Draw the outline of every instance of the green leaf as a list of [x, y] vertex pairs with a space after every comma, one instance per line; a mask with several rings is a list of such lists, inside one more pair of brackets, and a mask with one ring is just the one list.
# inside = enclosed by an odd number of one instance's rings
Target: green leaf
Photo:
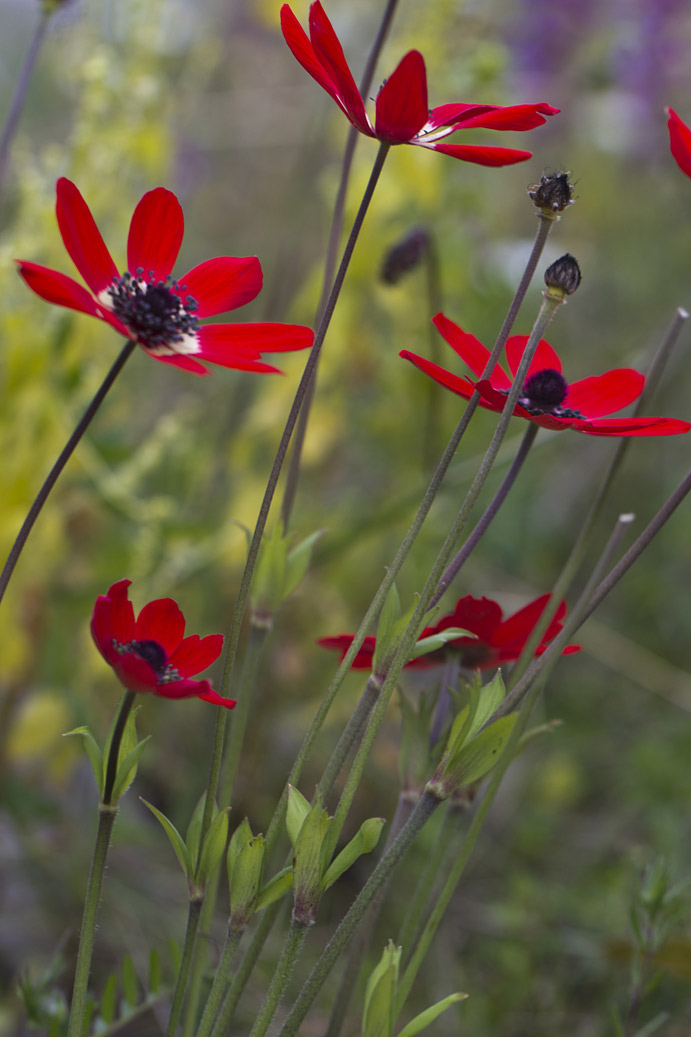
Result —
[[264, 885], [257, 897], [255, 905], [255, 911], [259, 911], [279, 899], [291, 890], [293, 885], [293, 870], [291, 866], [288, 866], [275, 875], [269, 882]]
[[243, 848], [253, 837], [249, 822], [246, 817], [235, 830], [229, 842], [227, 857], [227, 864], [229, 884], [232, 884], [232, 878], [234, 869], [238, 858]]
[[182, 837], [178, 831], [165, 815], [146, 800], [140, 797], [141, 800], [160, 822], [169, 839], [184, 872], [188, 880], [192, 881], [195, 862], [193, 862], [188, 849]]
[[401, 608], [400, 599], [395, 582], [390, 588], [385, 599], [378, 622], [376, 636], [376, 645], [373, 665], [375, 669], [389, 646], [388, 644], [391, 632], [401, 616]]
[[410, 654], [409, 659], [414, 659], [430, 653], [442, 647], [447, 643], [460, 637], [469, 637], [477, 639], [477, 635], [471, 632], [461, 628], [449, 628], [438, 633], [418, 640]]
[[149, 957], [148, 984], [148, 991], [149, 995], [156, 995], [160, 988], [162, 977], [162, 973], [160, 956], [155, 949], [151, 949]]
[[[199, 857], [199, 850], [201, 831], [206, 800], [206, 793], [203, 792], [196, 805], [189, 823], [185, 836], [185, 842], [191, 858], [195, 865]], [[215, 819], [218, 810], [214, 809], [211, 817]]]
[[147, 736], [135, 745], [135, 747], [123, 758], [121, 753], [121, 761], [118, 766], [116, 777], [113, 788], [112, 801], [116, 803], [124, 794], [133, 782], [136, 775], [139, 759], [151, 736]]
[[378, 843], [386, 819], [380, 818], [373, 818], [365, 821], [356, 834], [332, 862], [322, 879], [322, 890], [328, 889], [360, 856], [371, 851]]
[[[133, 1009], [137, 1005], [139, 996], [138, 985], [133, 963], [131, 956], [127, 953], [123, 959], [122, 968], [122, 984], [124, 1001], [126, 1006]], [[123, 1015], [126, 1014], [123, 1010]]]
[[99, 793], [99, 798], [102, 799], [104, 788], [104, 771], [103, 754], [98, 744], [87, 726], [82, 726], [65, 733], [63, 736], [67, 737], [78, 735], [82, 737], [84, 741], [84, 746], [89, 757], [96, 780]]
[[[118, 754], [118, 766], [115, 780], [121, 785], [123, 784], [121, 773], [122, 763], [137, 745], [136, 722], [136, 717], [142, 706], [135, 706], [128, 714], [120, 743]], [[126, 692], [112, 722], [103, 750], [103, 781], [105, 786], [105, 776], [115, 727], [126, 696], [130, 692]], [[114, 790], [112, 799], [115, 803], [117, 799]], [[128, 786], [121, 790], [124, 792]]]
[[206, 834], [203, 845], [198, 871], [196, 877], [197, 881], [205, 882], [213, 872], [225, 851], [229, 820], [227, 808], [217, 813]]
[[486, 775], [494, 766], [517, 721], [518, 714], [514, 713], [501, 718], [464, 745], [447, 764], [445, 772], [457, 788], [474, 783]]
[[311, 558], [313, 546], [323, 534], [324, 530], [318, 530], [307, 537], [288, 553], [286, 561], [286, 566], [282, 600], [286, 598], [294, 591], [306, 574]]
[[392, 1037], [395, 1018], [395, 1005], [401, 952], [401, 948], [396, 946], [390, 941], [384, 951], [380, 960], [371, 973], [367, 983], [362, 1024], [362, 1037]]
[[493, 679], [487, 684], [483, 686], [468, 684], [468, 690], [470, 701], [469, 705], [459, 712], [453, 723], [449, 736], [445, 755], [450, 756], [456, 755], [464, 745], [468, 743], [492, 715], [504, 699], [506, 693], [501, 671], [497, 671]]
[[466, 993], [459, 992], [448, 996], [418, 1015], [405, 1026], [398, 1035], [398, 1037], [414, 1037], [432, 1024], [436, 1019], [440, 1015], [452, 1005], [469, 997]]
[[114, 1020], [116, 1012], [118, 981], [117, 975], [113, 973], [108, 978], [104, 986], [99, 1012], [100, 1017], [107, 1025]]
[[293, 849], [295, 848], [298, 837], [303, 824], [311, 809], [310, 804], [295, 786], [289, 786], [288, 791], [288, 800], [286, 814], [286, 825]]

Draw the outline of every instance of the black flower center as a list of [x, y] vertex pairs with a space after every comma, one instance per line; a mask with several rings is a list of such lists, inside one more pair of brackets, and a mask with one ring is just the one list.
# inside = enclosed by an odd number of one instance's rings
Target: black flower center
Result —
[[561, 373], [553, 369], [542, 369], [529, 376], [524, 383], [522, 392], [517, 402], [532, 415], [550, 414], [559, 418], [572, 418], [584, 420], [584, 415], [579, 411], [561, 406], [568, 395], [568, 384]]
[[138, 268], [134, 277], [128, 271], [115, 279], [107, 291], [112, 301], [112, 311], [134, 334], [140, 343], [148, 348], [168, 347], [174, 350], [174, 346], [196, 331], [200, 321], [194, 314], [200, 304], [191, 296], [183, 294], [186, 286], [180, 284], [169, 275], [165, 281], [154, 281], [153, 271], [149, 271], [148, 280], [144, 278], [143, 268]]
[[132, 641], [125, 643], [121, 643], [113, 639], [113, 646], [119, 655], [133, 654], [148, 663], [154, 671], [159, 683], [168, 683], [182, 679], [179, 672], [173, 667], [168, 664], [168, 657], [166, 651], [157, 641], [151, 640]]

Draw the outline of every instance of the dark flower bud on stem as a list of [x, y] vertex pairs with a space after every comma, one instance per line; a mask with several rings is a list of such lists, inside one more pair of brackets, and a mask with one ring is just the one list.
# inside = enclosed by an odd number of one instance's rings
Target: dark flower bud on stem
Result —
[[560, 292], [566, 295], [572, 295], [580, 285], [581, 279], [581, 273], [579, 265], [576, 259], [567, 253], [549, 266], [544, 275], [544, 280], [548, 289], [553, 292]]
[[543, 175], [539, 183], [528, 189], [529, 196], [534, 205], [546, 214], [559, 213], [566, 209], [573, 202], [573, 188], [569, 181], [569, 172], [560, 171], [551, 175]]
[[420, 263], [430, 245], [430, 237], [425, 227], [415, 227], [389, 249], [384, 258], [382, 265], [380, 276], [384, 283], [392, 285], [396, 284], [411, 270]]

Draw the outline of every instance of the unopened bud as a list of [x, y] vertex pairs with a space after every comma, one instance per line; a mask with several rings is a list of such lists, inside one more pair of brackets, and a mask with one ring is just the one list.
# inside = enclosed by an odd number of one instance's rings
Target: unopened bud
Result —
[[382, 281], [387, 284], [394, 285], [421, 261], [430, 245], [430, 238], [426, 229], [422, 227], [416, 227], [408, 233], [389, 249], [384, 258], [380, 275]]
[[550, 265], [545, 272], [544, 280], [548, 289], [568, 295], [572, 295], [580, 285], [581, 279], [581, 273], [579, 265], [576, 259], [567, 253]]
[[546, 214], [559, 213], [568, 207], [573, 202], [573, 188], [569, 181], [569, 172], [560, 171], [551, 175], [543, 175], [539, 183], [530, 187], [528, 191], [531, 200], [535, 206]]

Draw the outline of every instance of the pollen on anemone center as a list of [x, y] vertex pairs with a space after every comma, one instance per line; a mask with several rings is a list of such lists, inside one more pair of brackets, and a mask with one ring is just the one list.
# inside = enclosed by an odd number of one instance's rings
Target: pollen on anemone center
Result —
[[529, 376], [525, 381], [519, 401], [522, 405], [531, 408], [537, 408], [542, 411], [549, 412], [559, 408], [564, 401], [568, 393], [568, 384], [560, 372], [553, 369], [543, 369]]
[[141, 345], [155, 352], [185, 352], [184, 345], [186, 339], [193, 345], [199, 321], [195, 314], [199, 304], [191, 295], [183, 296], [184, 288], [169, 275], [165, 281], [145, 281], [143, 269], [139, 268], [134, 276], [128, 272], [114, 279], [111, 285], [106, 289], [104, 301], [119, 320], [128, 327]]

